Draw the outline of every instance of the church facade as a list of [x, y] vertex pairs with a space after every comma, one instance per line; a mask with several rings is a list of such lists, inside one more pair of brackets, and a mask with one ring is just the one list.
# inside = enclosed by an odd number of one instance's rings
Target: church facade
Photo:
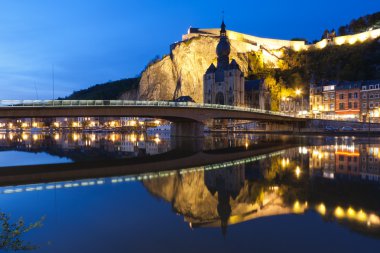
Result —
[[237, 106], [244, 106], [244, 76], [238, 64], [233, 59], [230, 63], [229, 57], [231, 50], [230, 43], [227, 36], [224, 22], [222, 22], [220, 33], [220, 39], [216, 49], [217, 57], [217, 66], [211, 63], [204, 76], [204, 103]]
[[[265, 86], [263, 80], [257, 80], [253, 81], [249, 80], [245, 80], [244, 75], [236, 61], [233, 59], [230, 61], [231, 46], [226, 31], [226, 27], [223, 20], [221, 27], [220, 34], [220, 39], [216, 49], [217, 59], [217, 67], [213, 64], [210, 65], [203, 77], [204, 99], [204, 103], [209, 104], [216, 104], [236, 106], [258, 108], [266, 110], [270, 110], [270, 92]], [[255, 81], [255, 85], [251, 84]]]

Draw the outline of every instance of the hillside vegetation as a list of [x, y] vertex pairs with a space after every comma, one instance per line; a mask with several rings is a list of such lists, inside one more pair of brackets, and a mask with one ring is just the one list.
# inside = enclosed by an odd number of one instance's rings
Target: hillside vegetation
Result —
[[360, 33], [372, 28], [374, 29], [379, 28], [380, 28], [380, 12], [376, 12], [376, 13], [369, 15], [364, 16], [357, 19], [352, 20], [350, 23], [344, 26], [339, 27], [338, 32], [340, 36], [346, 35]]
[[111, 100], [118, 99], [124, 94], [129, 92], [133, 90], [137, 90], [140, 78], [129, 78], [127, 79], [122, 79], [117, 81], [113, 81], [102, 84], [98, 84], [89, 88], [73, 92], [73, 93], [64, 99], [77, 100]]

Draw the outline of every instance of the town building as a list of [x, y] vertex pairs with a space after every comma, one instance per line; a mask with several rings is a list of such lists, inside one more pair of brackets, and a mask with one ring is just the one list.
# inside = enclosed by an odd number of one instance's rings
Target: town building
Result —
[[362, 82], [360, 93], [361, 101], [361, 120], [365, 122], [369, 122], [367, 121], [373, 122], [380, 123], [380, 80], [368, 80], [370, 81], [366, 81]]
[[335, 90], [337, 83], [333, 82], [328, 82], [323, 85], [322, 92], [322, 100], [323, 110], [322, 115], [323, 113], [323, 118], [328, 119], [333, 119], [335, 116]]
[[263, 79], [259, 79], [261, 80], [245, 80], [245, 93], [244, 91], [245, 97], [245, 104], [247, 107], [254, 108], [258, 108], [264, 110], [270, 110], [271, 108], [270, 90], [267, 88]]
[[310, 86], [309, 100], [310, 106], [310, 111], [314, 119], [315, 118], [321, 118], [321, 114], [323, 111], [323, 95], [322, 93], [323, 89], [324, 88], [314, 83], [311, 83]]
[[360, 83], [356, 82], [345, 82], [336, 86], [335, 91], [335, 113], [337, 119], [358, 120], [360, 119], [360, 93], [361, 87]]

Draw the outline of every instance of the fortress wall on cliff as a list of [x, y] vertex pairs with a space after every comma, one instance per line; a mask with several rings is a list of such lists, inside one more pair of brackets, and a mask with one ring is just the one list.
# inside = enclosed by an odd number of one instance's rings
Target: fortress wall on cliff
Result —
[[[227, 30], [227, 36], [232, 40], [236, 40], [249, 43], [253, 45], [259, 46], [263, 46], [269, 50], [274, 50], [279, 49], [283, 47], [292, 48], [302, 48], [306, 45], [304, 41], [277, 40], [279, 39], [262, 38], [233, 31]], [[199, 36], [219, 36], [220, 29], [191, 29], [188, 34], [183, 35], [182, 38], [184, 40]]]
[[[380, 37], [380, 29], [376, 29], [374, 30], [368, 31], [356, 34], [336, 37], [330, 42], [330, 45], [333, 45], [354, 44], [358, 42], [364, 42], [371, 39], [376, 39]], [[306, 49], [313, 48], [322, 49], [328, 45], [329, 43], [326, 39], [324, 39], [312, 45], [307, 45]]]
[[[228, 37], [232, 40], [236, 40], [249, 43], [253, 45], [266, 47], [266, 49], [273, 50], [279, 49], [283, 47], [291, 48], [296, 51], [303, 50], [307, 50], [313, 48], [321, 49], [327, 46], [329, 43], [326, 39], [324, 39], [314, 44], [310, 45], [306, 45], [304, 41], [298, 41], [284, 40], [265, 38], [258, 37], [237, 32], [233, 31], [227, 31]], [[370, 39], [375, 39], [380, 37], [380, 29], [375, 29], [373, 30], [351, 35], [341, 36], [335, 37], [330, 43], [330, 45], [354, 44], [357, 42], [363, 42]], [[185, 40], [195, 37], [202, 36], [219, 36], [220, 29], [199, 29], [193, 28], [186, 34], [182, 36], [182, 39]]]

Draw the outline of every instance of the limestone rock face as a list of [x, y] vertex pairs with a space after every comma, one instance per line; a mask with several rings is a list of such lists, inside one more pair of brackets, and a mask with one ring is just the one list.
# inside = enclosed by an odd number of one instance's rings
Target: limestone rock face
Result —
[[[173, 47], [170, 55], [166, 56], [161, 60], [147, 67], [142, 75], [139, 87], [139, 98], [142, 100], [169, 100], [179, 96], [191, 96], [197, 102], [203, 102], [203, 76], [209, 66], [212, 63], [216, 64], [216, 48], [219, 38], [207, 36], [199, 36], [180, 42]], [[248, 73], [248, 52], [261, 51], [262, 49], [255, 45], [241, 41], [235, 40], [230, 40], [231, 48], [230, 60], [235, 59], [244, 73]], [[277, 57], [266, 50], [263, 54], [263, 61], [267, 63], [270, 62], [276, 65]]]

